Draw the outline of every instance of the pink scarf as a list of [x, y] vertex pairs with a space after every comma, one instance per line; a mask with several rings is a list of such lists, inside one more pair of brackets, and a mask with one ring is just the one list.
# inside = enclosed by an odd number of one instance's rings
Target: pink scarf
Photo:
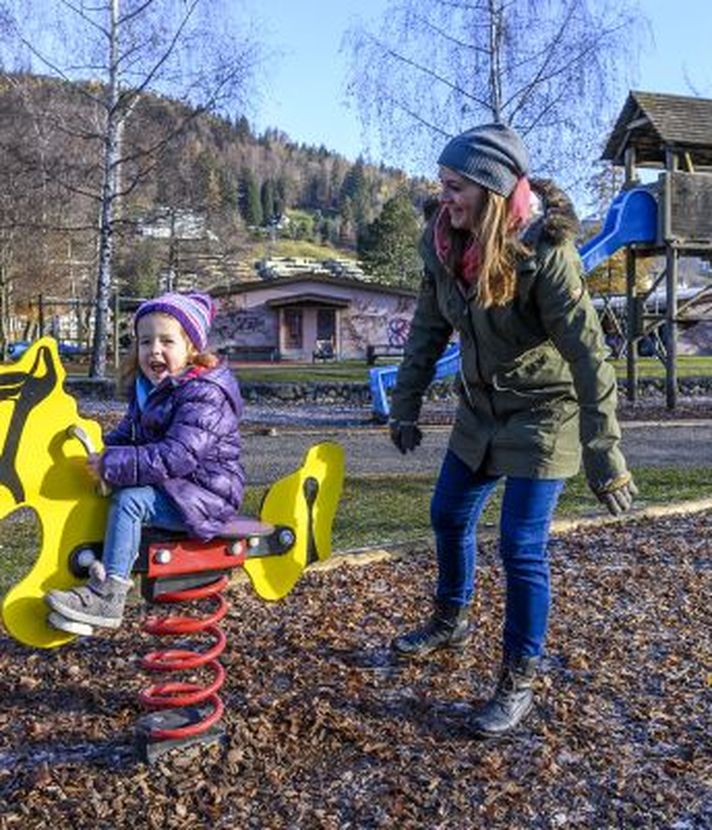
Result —
[[[528, 221], [531, 215], [531, 191], [528, 179], [524, 176], [519, 178], [515, 187], [507, 200], [509, 230], [515, 232], [519, 231]], [[467, 243], [460, 262], [455, 264], [455, 275], [468, 284], [473, 284], [477, 278], [481, 259], [481, 249], [474, 237], [470, 237]], [[448, 262], [452, 245], [451, 238], [451, 230], [449, 210], [441, 205], [436, 218], [434, 232], [434, 241], [436, 253], [442, 264]]]

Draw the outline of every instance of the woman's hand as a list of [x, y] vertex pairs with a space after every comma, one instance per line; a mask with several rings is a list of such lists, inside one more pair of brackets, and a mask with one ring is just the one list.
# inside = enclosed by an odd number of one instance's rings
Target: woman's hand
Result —
[[616, 516], [628, 511], [631, 508], [634, 498], [639, 492], [634, 482], [630, 473], [627, 472], [601, 486], [592, 488], [597, 498], [607, 509], [611, 515]]
[[391, 439], [394, 444], [402, 454], [412, 451], [422, 442], [422, 432], [416, 422], [392, 420], [389, 423], [390, 435]]

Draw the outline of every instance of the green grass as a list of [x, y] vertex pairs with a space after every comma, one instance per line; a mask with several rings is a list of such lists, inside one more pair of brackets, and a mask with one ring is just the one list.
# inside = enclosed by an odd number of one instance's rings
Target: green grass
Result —
[[0, 522], [1, 531], [0, 536], [0, 596], [4, 594], [10, 587], [20, 581], [23, 576], [29, 571], [36, 557], [35, 553], [39, 548], [40, 533], [39, 524], [33, 511], [28, 509], [20, 509]]
[[[334, 549], [341, 550], [430, 538], [429, 506], [434, 482], [432, 475], [400, 475], [347, 476], [334, 528]], [[635, 479], [640, 491], [636, 506], [645, 506], [712, 497], [712, 468], [651, 468], [636, 468]], [[605, 515], [586, 483], [584, 476], [580, 474], [567, 482], [555, 516], [560, 519], [586, 516]], [[496, 527], [501, 499], [500, 486], [483, 514], [482, 522], [485, 527]], [[264, 490], [249, 490], [244, 511], [256, 513]]]
[[[428, 475], [347, 476], [334, 527], [334, 551], [344, 551], [356, 548], [430, 539], [429, 504], [434, 480]], [[638, 506], [664, 505], [674, 502], [712, 497], [712, 467], [694, 468], [638, 468], [634, 473], [641, 492], [637, 502]], [[32, 511], [22, 510], [3, 521], [2, 542], [0, 546], [0, 596], [32, 567], [39, 540], [38, 526]], [[588, 488], [581, 474], [567, 482], [556, 515], [558, 519], [584, 516], [605, 515]], [[481, 527], [496, 528], [502, 488], [498, 489], [483, 515]], [[247, 493], [243, 509], [246, 514], [257, 515], [265, 488], [250, 488]]]
[[[369, 368], [362, 359], [314, 364], [284, 364], [278, 363], [253, 367], [243, 363], [237, 369], [240, 379], [256, 381], [297, 382], [305, 383], [319, 381], [350, 382], [358, 383], [367, 381]], [[712, 376], [712, 357], [684, 356], [678, 358], [678, 377]], [[655, 358], [641, 358], [638, 362], [639, 378], [665, 377], [665, 366]], [[619, 378], [626, 378], [626, 364], [624, 360], [614, 360], [613, 364]], [[393, 361], [382, 361], [377, 365], [384, 366]]]
[[299, 383], [322, 382], [355, 383], [366, 383], [368, 379], [368, 368], [364, 361], [351, 360], [347, 361], [333, 361], [314, 364], [284, 364], [278, 363], [253, 367], [248, 364], [243, 363], [234, 368], [240, 380], [263, 382], [288, 382]]
[[278, 257], [310, 258], [319, 260], [328, 259], [356, 259], [355, 254], [327, 245], [321, 245], [310, 241], [302, 240], [276, 239], [274, 243], [266, 239], [252, 243], [250, 247], [250, 259], [260, 259]]

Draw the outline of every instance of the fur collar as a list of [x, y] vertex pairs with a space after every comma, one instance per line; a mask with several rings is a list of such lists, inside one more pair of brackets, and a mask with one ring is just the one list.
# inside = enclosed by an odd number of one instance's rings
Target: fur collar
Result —
[[530, 184], [532, 191], [538, 198], [541, 204], [541, 211], [528, 226], [523, 235], [523, 240], [527, 246], [535, 247], [540, 242], [548, 242], [557, 246], [568, 241], [575, 241], [580, 231], [579, 221], [572, 203], [568, 196], [549, 179], [531, 179]]

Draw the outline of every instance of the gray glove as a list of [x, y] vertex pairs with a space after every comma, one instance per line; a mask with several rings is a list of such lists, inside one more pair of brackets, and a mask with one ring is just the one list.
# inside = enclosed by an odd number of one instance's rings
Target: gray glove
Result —
[[422, 442], [422, 432], [416, 422], [392, 420], [389, 423], [391, 441], [404, 456], [408, 451], [413, 451]]
[[630, 473], [625, 473], [597, 488], [593, 488], [594, 493], [599, 500], [613, 516], [617, 516], [627, 511], [631, 508], [635, 496], [639, 492], [634, 482]]

